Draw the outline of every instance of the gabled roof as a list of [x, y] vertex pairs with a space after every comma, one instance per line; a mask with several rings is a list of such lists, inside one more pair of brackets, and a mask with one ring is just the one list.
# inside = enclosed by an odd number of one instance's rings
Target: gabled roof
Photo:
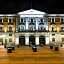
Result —
[[39, 10], [30, 9], [28, 10], [17, 13], [21, 15], [21, 14], [25, 15], [23, 14], [30, 14], [28, 15], [35, 14], [35, 15], [42, 14], [47, 14], [45, 12], [37, 11]]

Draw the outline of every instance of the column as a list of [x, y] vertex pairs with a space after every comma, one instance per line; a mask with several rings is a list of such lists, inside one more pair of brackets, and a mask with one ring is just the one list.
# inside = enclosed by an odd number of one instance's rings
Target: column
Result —
[[18, 30], [18, 18], [16, 18], [16, 33]]
[[45, 20], [44, 23], [45, 26], [43, 26], [47, 29], [45, 30], [48, 30], [48, 21], [46, 16], [44, 19]]
[[60, 18], [60, 23], [61, 21], [61, 16]]
[[25, 45], [29, 45], [29, 36], [27, 34], [25, 37]]
[[20, 18], [20, 23], [21, 21], [21, 16]]
[[9, 16], [8, 18], [8, 24], [9, 22]]
[[13, 22], [13, 18], [11, 16], [11, 22]]
[[49, 45], [49, 36], [47, 34], [45, 37], [45, 45]]
[[28, 18], [26, 18], [26, 30], [28, 30]]
[[55, 16], [54, 18], [54, 23], [55, 21]]
[[15, 44], [18, 45], [19, 43], [19, 36], [16, 36], [15, 39]]
[[51, 23], [52, 21], [52, 16], [51, 18]]
[[38, 45], [39, 45], [39, 36], [36, 35], [35, 40], [35, 44]]
[[2, 24], [3, 22], [3, 16], [2, 18]]
[[49, 37], [49, 43], [52, 43], [52, 34], [50, 32]]
[[37, 19], [39, 18], [36, 18], [35, 22], [36, 20], [36, 30], [38, 30], [38, 20]]

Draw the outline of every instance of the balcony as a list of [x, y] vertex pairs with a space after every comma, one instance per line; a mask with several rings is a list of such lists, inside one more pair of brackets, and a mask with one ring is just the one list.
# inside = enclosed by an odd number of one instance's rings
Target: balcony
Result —
[[35, 23], [29, 23], [29, 25], [35, 25]]
[[49, 23], [52, 25], [56, 25], [56, 23], [54, 22]]
[[39, 25], [44, 25], [44, 23], [39, 23]]
[[4, 30], [0, 30], [0, 32], [4, 32]]
[[64, 30], [60, 30], [59, 32], [64, 32]]
[[10, 22], [9, 24], [8, 22], [8, 25], [12, 25], [14, 24]]
[[8, 30], [7, 32], [14, 32], [12, 30]]
[[19, 23], [19, 25], [25, 25], [25, 23]]

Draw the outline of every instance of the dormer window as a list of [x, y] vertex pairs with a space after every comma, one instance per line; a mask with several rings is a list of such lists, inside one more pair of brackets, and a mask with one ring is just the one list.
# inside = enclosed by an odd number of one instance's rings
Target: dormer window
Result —
[[11, 17], [10, 19], [9, 17], [9, 23], [13, 22], [12, 21]]
[[23, 23], [23, 19], [21, 19], [21, 23]]
[[54, 18], [52, 18], [52, 22], [54, 22]]
[[64, 22], [63, 19], [64, 18], [61, 18], [61, 22]]
[[33, 19], [31, 19], [31, 23], [33, 23]]
[[40, 21], [43, 22], [43, 19], [41, 17]]
[[0, 23], [2, 23], [2, 19], [0, 17]]

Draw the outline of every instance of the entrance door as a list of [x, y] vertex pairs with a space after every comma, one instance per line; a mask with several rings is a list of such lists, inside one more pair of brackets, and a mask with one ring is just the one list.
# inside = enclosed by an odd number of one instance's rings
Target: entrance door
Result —
[[41, 44], [45, 45], [45, 36], [40, 36], [39, 39], [39, 44]]
[[29, 36], [29, 44], [32, 43], [30, 44], [35, 45], [35, 36]]
[[3, 45], [3, 38], [0, 38], [0, 45]]
[[24, 46], [25, 44], [25, 36], [20, 36], [19, 39], [19, 44], [20, 46]]

